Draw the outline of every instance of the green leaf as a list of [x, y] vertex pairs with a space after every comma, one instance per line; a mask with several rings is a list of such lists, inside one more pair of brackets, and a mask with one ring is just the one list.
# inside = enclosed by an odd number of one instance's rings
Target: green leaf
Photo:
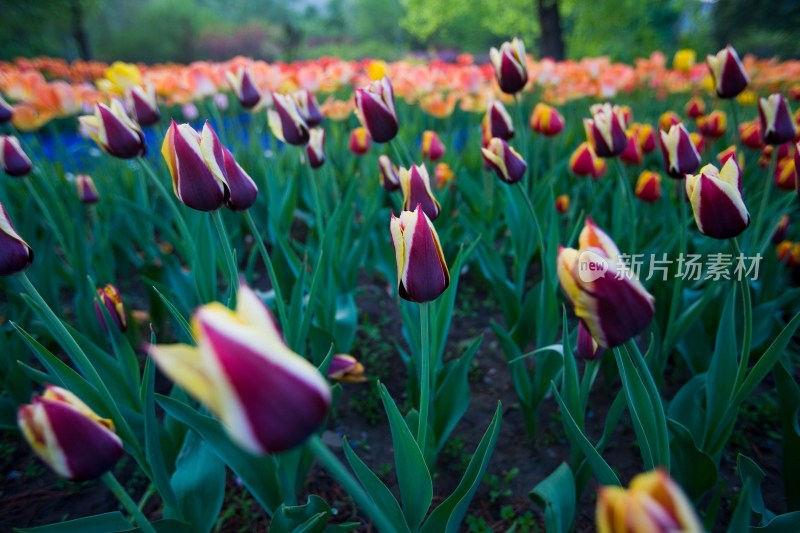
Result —
[[196, 432], [190, 431], [186, 435], [183, 447], [178, 458], [175, 471], [170, 483], [178, 502], [178, 507], [184, 519], [192, 525], [194, 531], [199, 533], [210, 532], [221, 509], [225, 493], [225, 482], [226, 474], [225, 465], [206, 442], [199, 437]]
[[787, 506], [789, 510], [796, 511], [800, 510], [800, 486], [797, 482], [800, 477], [800, 454], [795, 452], [800, 449], [800, 427], [797, 426], [800, 419], [800, 388], [790, 372], [781, 360], [773, 369], [773, 374], [776, 383], [780, 416], [783, 432], [782, 452], [783, 458], [783, 465], [782, 469]]
[[649, 396], [641, 379], [629, 356], [627, 349], [623, 347], [614, 348], [614, 353], [632, 421], [644, 463], [645, 470], [651, 470], [658, 464], [658, 457], [657, 428], [655, 422], [655, 414]]
[[697, 501], [705, 492], [714, 487], [717, 481], [718, 475], [716, 464], [708, 454], [698, 448], [688, 428], [670, 417], [667, 421], [673, 436], [670, 442], [670, 450], [672, 457], [670, 474], [675, 478], [691, 499]]
[[152, 358], [148, 357], [145, 364], [144, 374], [142, 382], [145, 430], [145, 450], [146, 458], [152, 469], [153, 481], [166, 505], [177, 511], [178, 503], [170, 483], [160, 440], [160, 427], [156, 418], [154, 394], [155, 370], [155, 365]]
[[[749, 509], [760, 517], [762, 525], [775, 517], [774, 513], [767, 509], [763, 499], [761, 485], [766, 476], [764, 472], [753, 460], [740, 453], [737, 458], [737, 468], [744, 487], [749, 487]], [[740, 498], [744, 499], [743, 494]]]
[[545, 519], [546, 531], [553, 533], [569, 533], [575, 517], [576, 507], [576, 492], [575, 481], [571, 470], [566, 463], [561, 463], [559, 467], [532, 490], [529, 495], [533, 502], [545, 511]]
[[482, 342], [482, 336], [475, 339], [460, 357], [454, 361], [449, 362], [441, 372], [444, 377], [441, 383], [437, 386], [433, 403], [433, 412], [434, 416], [433, 425], [437, 454], [443, 448], [450, 434], [458, 422], [467, 410], [470, 402], [470, 393], [468, 375], [472, 361]]
[[735, 319], [735, 286], [729, 294], [723, 309], [714, 349], [709, 366], [706, 379], [706, 432], [705, 445], [714, 442], [727, 411], [730, 407], [731, 398], [735, 384], [738, 365]]
[[749, 527], [749, 533], [797, 533], [800, 529], [800, 512], [796, 511], [777, 516], [764, 526], [758, 527]]
[[127, 531], [131, 530], [131, 525], [120, 512], [110, 512], [101, 514], [34, 528], [19, 529], [15, 530], [22, 533], [108, 533]]

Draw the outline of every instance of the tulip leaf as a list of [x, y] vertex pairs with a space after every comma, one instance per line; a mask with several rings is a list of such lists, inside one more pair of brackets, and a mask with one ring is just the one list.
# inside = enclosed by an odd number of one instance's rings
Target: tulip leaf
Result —
[[142, 385], [142, 403], [144, 408], [145, 450], [146, 458], [151, 467], [153, 475], [153, 481], [159, 494], [166, 504], [173, 509], [178, 510], [177, 498], [170, 483], [160, 440], [160, 428], [156, 416], [154, 394], [155, 372], [155, 364], [152, 358], [148, 357], [145, 364]]
[[[762, 525], [772, 520], [776, 515], [766, 508], [762, 494], [761, 485], [766, 476], [762, 469], [751, 459], [740, 453], [737, 458], [737, 470], [744, 486], [749, 486], [749, 506], [750, 510], [760, 517]], [[742, 495], [740, 499], [746, 499]]]
[[150, 287], [153, 289], [164, 304], [179, 326], [181, 330], [186, 336], [186, 340], [193, 339], [193, 335], [191, 327], [189, 323], [170, 300], [164, 296], [164, 294], [155, 286]]
[[466, 412], [470, 402], [470, 393], [468, 375], [472, 361], [482, 342], [483, 336], [476, 338], [459, 358], [446, 364], [441, 373], [444, 377], [436, 389], [433, 402], [434, 406], [433, 411], [434, 418], [433, 425], [437, 453], [441, 451], [453, 429]]
[[[189, 524], [173, 519], [165, 519], [152, 522], [150, 524], [157, 533], [195, 533], [195, 531]], [[135, 528], [122, 531], [118, 533], [144, 533], [141, 528]]]
[[226, 472], [225, 465], [206, 442], [193, 431], [189, 431], [186, 435], [183, 446], [176, 462], [176, 468], [170, 482], [178, 503], [178, 507], [184, 519], [191, 523], [193, 530], [199, 533], [208, 532], [212, 529], [222, 506], [224, 497]]
[[300, 505], [289, 505], [283, 504], [277, 509], [270, 522], [269, 533], [322, 533], [331, 516], [331, 508], [320, 496], [310, 495], [306, 504]]
[[777, 516], [766, 524], [760, 527], [749, 527], [749, 533], [797, 533], [800, 529], [800, 511], [795, 511]]
[[729, 408], [736, 380], [738, 357], [735, 328], [735, 287], [730, 292], [723, 309], [714, 347], [706, 378], [706, 437], [704, 441], [706, 445], [715, 441], [722, 422], [724, 422], [726, 412]]
[[15, 530], [20, 533], [74, 533], [78, 531], [82, 533], [102, 533], [131, 531], [131, 523], [126, 519], [122, 513], [116, 511], [52, 524], [33, 528], [19, 529]]
[[800, 448], [800, 428], [798, 424], [800, 409], [800, 388], [792, 373], [781, 360], [773, 369], [778, 395], [779, 412], [783, 431], [783, 465], [782, 469], [787, 508], [794, 511], [800, 510], [800, 487], [796, 482], [800, 477], [800, 454], [795, 452]]
[[648, 393], [640, 375], [634, 365], [626, 348], [614, 348], [614, 353], [633, 425], [646, 470], [650, 470], [659, 464], [659, 453], [657, 440], [658, 430], [655, 420], [656, 416]]
[[698, 448], [688, 428], [672, 418], [666, 420], [673, 436], [670, 442], [671, 464], [670, 474], [675, 478], [691, 499], [696, 501], [717, 483], [718, 476], [717, 467], [712, 457]]
[[568, 533], [575, 518], [576, 506], [576, 492], [575, 481], [570, 467], [565, 463], [561, 463], [550, 475], [534, 487], [529, 496], [533, 502], [545, 511], [545, 519], [546, 531], [553, 533]]
[[412, 531], [416, 531], [427, 513], [433, 497], [433, 490], [431, 476], [422, 453], [413, 435], [385, 386], [379, 382], [378, 386], [390, 424], [395, 460], [395, 465], [406, 521]]

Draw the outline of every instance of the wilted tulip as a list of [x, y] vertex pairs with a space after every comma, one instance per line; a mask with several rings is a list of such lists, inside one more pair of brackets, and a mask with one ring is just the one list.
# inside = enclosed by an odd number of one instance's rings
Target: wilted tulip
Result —
[[774, 244], [778, 244], [785, 240], [787, 235], [791, 220], [788, 214], [784, 214], [779, 221], [776, 226], [774, 230], [770, 241]]
[[276, 93], [273, 96], [273, 101], [274, 109], [268, 110], [268, 124], [274, 136], [280, 140], [291, 145], [305, 145], [309, 140], [309, 127], [302, 115], [296, 101], [292, 97]]
[[715, 55], [708, 55], [706, 60], [710, 73], [712, 77], [717, 95], [721, 98], [734, 98], [745, 90], [749, 82], [749, 77], [735, 49], [730, 44], [727, 47], [721, 50]]
[[292, 96], [296, 102], [301, 115], [305, 120], [307, 125], [312, 128], [320, 125], [323, 121], [324, 117], [319, 108], [319, 106], [313, 94], [306, 90], [301, 90], [292, 94]]
[[129, 95], [130, 107], [137, 122], [142, 126], [149, 126], [157, 123], [160, 119], [160, 112], [157, 98], [155, 90], [152, 85], [148, 84], [144, 87], [137, 85], [132, 87], [129, 91]]
[[36, 454], [58, 475], [73, 481], [83, 481], [96, 478], [111, 470], [123, 454], [122, 442], [114, 431], [114, 425], [111, 420], [101, 418], [90, 408], [71, 392], [59, 387], [48, 385], [43, 395], [34, 397], [31, 404], [23, 405], [19, 408], [17, 418], [21, 432]]
[[[243, 211], [249, 209], [255, 202], [257, 198], [258, 190], [257, 186], [254, 181], [242, 168], [235, 159], [233, 155], [226, 147], [222, 146], [225, 182], [228, 194], [225, 204], [228, 208], [234, 211]], [[214, 142], [219, 143], [218, 138]]]
[[635, 192], [636, 197], [647, 203], [653, 203], [660, 199], [662, 194], [661, 181], [661, 176], [657, 173], [649, 170], [645, 170], [640, 175], [636, 183]]
[[431, 190], [429, 174], [424, 164], [420, 165], [414, 165], [409, 169], [401, 168], [399, 171], [399, 181], [404, 195], [403, 208], [404, 211], [410, 211], [419, 205], [429, 220], [434, 220], [439, 217], [440, 209], [440, 205], [433, 195]]
[[103, 287], [97, 289], [97, 298], [94, 304], [95, 312], [100, 323], [104, 330], [107, 330], [107, 326], [101, 306], [105, 307], [118, 330], [122, 332], [126, 331], [128, 326], [127, 316], [121, 295], [117, 288], [113, 284], [108, 284]]
[[640, 474], [633, 478], [627, 490], [617, 486], [604, 486], [599, 489], [596, 512], [597, 533], [654, 533], [658, 532], [683, 533], [704, 533], [704, 529], [684, 492], [669, 476], [664, 470], [658, 469], [647, 473]]
[[495, 172], [500, 179], [505, 182], [511, 184], [515, 183], [521, 180], [527, 170], [527, 165], [522, 156], [503, 140], [499, 138], [493, 138], [489, 143], [488, 147], [481, 149], [484, 160]]
[[5, 173], [13, 177], [21, 177], [26, 175], [32, 171], [32, 163], [23, 150], [17, 138], [13, 136], [6, 136], [0, 135], [0, 165]]
[[325, 130], [321, 128], [314, 128], [310, 130], [309, 142], [305, 147], [307, 159], [311, 168], [319, 168], [325, 163], [325, 154], [324, 150], [325, 140]]
[[331, 393], [328, 383], [315, 367], [287, 346], [269, 311], [255, 292], [244, 283], [238, 288], [236, 311], [231, 310], [216, 302], [205, 305], [196, 310], [191, 322], [193, 335], [197, 343], [196, 347], [183, 344], [149, 346], [148, 350], [162, 372], [219, 418], [231, 439], [244, 449], [255, 454], [271, 454], [291, 449], [306, 440], [324, 422], [331, 400]]
[[499, 51], [493, 47], [490, 50], [489, 56], [495, 71], [497, 81], [499, 86], [502, 91], [508, 94], [514, 94], [524, 89], [528, 81], [527, 62], [524, 44], [519, 38], [515, 37], [511, 42], [504, 42]]
[[2, 95], [0, 95], [0, 124], [4, 124], [10, 122], [12, 118], [14, 112], [13, 107], [9, 104], [3, 99]]
[[482, 142], [485, 147], [492, 138], [496, 137], [507, 141], [514, 137], [514, 131], [513, 122], [504, 105], [498, 100], [492, 100], [488, 106], [482, 124]]
[[245, 67], [240, 67], [235, 73], [228, 71], [225, 74], [227, 80], [230, 87], [236, 96], [242, 106], [246, 109], [250, 109], [256, 106], [261, 98], [260, 92], [253, 79], [250, 69]]
[[627, 143], [624, 151], [619, 156], [621, 161], [630, 165], [639, 165], [642, 163], [644, 155], [642, 151], [636, 135], [634, 132], [629, 131], [627, 134]]
[[739, 135], [743, 145], [749, 148], [760, 149], [764, 146], [761, 134], [761, 128], [760, 121], [756, 120], [744, 123], [739, 126]]
[[791, 112], [785, 99], [781, 94], [777, 93], [771, 95], [767, 98], [759, 98], [759, 116], [761, 132], [764, 143], [771, 145], [779, 145], [790, 141], [796, 136], [796, 128], [792, 118]]
[[701, 233], [707, 236], [718, 239], [726, 239], [738, 236], [750, 225], [750, 217], [741, 195], [741, 174], [735, 159], [729, 159], [720, 171], [714, 166], [709, 164], [703, 167], [697, 175], [686, 177], [686, 192], [691, 202], [695, 220]]
[[612, 106], [608, 103], [591, 106], [593, 119], [583, 119], [587, 138], [597, 156], [604, 158], [617, 156], [623, 152], [627, 144], [627, 138], [625, 129], [626, 125], [624, 117], [618, 106]]
[[337, 381], [357, 383], [366, 381], [365, 370], [363, 365], [353, 356], [345, 354], [335, 354], [332, 358], [326, 374], [329, 379]]
[[12, 225], [7, 212], [4, 207], [0, 203], [0, 276], [9, 276], [23, 271], [28, 268], [33, 261], [34, 255], [32, 248], [19, 236]]
[[161, 152], [171, 173], [174, 192], [180, 201], [189, 207], [201, 211], [212, 211], [218, 209], [228, 200], [229, 192], [226, 181], [224, 154], [222, 145], [210, 125], [206, 122], [200, 134], [188, 124], [177, 125], [173, 120], [166, 133]]
[[85, 204], [96, 204], [99, 200], [99, 195], [93, 180], [90, 175], [80, 174], [75, 177], [75, 181], [78, 197], [81, 202]]
[[697, 119], [697, 127], [699, 132], [704, 136], [714, 139], [721, 137], [725, 134], [727, 127], [727, 116], [723, 111], [715, 110], [709, 114]]
[[654, 299], [622, 264], [619, 251], [613, 241], [587, 217], [585, 225], [579, 237], [579, 250], [560, 247], [557, 260], [558, 277], [563, 291], [574, 307], [576, 316], [583, 322], [602, 348], [611, 348], [622, 344], [644, 330], [653, 318], [655, 310]]
[[437, 233], [431, 221], [418, 204], [413, 211], [404, 210], [399, 217], [392, 216], [390, 227], [396, 258], [399, 297], [409, 301], [421, 303], [432, 301], [439, 297], [449, 286], [450, 276]]
[[438, 189], [442, 189], [452, 182], [453, 177], [454, 179], [454, 174], [450, 166], [446, 163], [439, 163], [435, 169], [434, 175], [436, 183]]
[[392, 85], [389, 79], [384, 76], [381, 80], [372, 82], [368, 87], [355, 89], [355, 95], [357, 115], [362, 125], [368, 130], [370, 135], [375, 142], [382, 143], [391, 141], [397, 134], [399, 126], [394, 100], [394, 95]]
[[698, 96], [693, 96], [687, 103], [684, 108], [684, 111], [687, 117], [692, 119], [696, 119], [706, 114], [706, 106], [704, 100]]
[[599, 358], [603, 355], [604, 351], [599, 345], [597, 341], [592, 337], [591, 333], [584, 323], [583, 321], [579, 321], [576, 348], [576, 353], [578, 357], [584, 360], [595, 360]]
[[442, 158], [445, 152], [445, 148], [442, 142], [436, 132], [429, 130], [423, 131], [421, 142], [421, 147], [422, 157], [431, 161], [434, 162]]
[[554, 108], [544, 103], [537, 103], [530, 118], [530, 126], [533, 131], [548, 136], [554, 136], [560, 133], [564, 129], [565, 123], [563, 116]]
[[557, 211], [561, 214], [565, 214], [569, 211], [570, 203], [570, 199], [569, 195], [565, 194], [561, 194], [556, 198], [555, 203], [555, 207]]
[[381, 184], [387, 192], [392, 192], [397, 190], [401, 187], [398, 167], [393, 164], [389, 157], [385, 155], [380, 155], [378, 160]]
[[604, 160], [597, 157], [590, 145], [586, 142], [582, 142], [571, 156], [569, 162], [569, 169], [577, 176], [590, 176], [596, 179], [600, 178], [606, 171], [606, 164]]
[[350, 134], [348, 147], [353, 154], [360, 155], [364, 155], [369, 151], [371, 144], [371, 139], [368, 130], [363, 127], [357, 127], [352, 130]]
[[660, 132], [661, 138], [661, 145], [665, 168], [668, 174], [674, 178], [682, 178], [685, 174], [689, 174], [696, 171], [699, 167], [701, 162], [701, 158], [697, 148], [683, 124], [680, 124], [671, 126], [668, 133], [663, 131]]
[[110, 107], [103, 104], [96, 104], [93, 115], [79, 117], [80, 124], [94, 141], [106, 152], [115, 157], [126, 159], [142, 156], [146, 153], [145, 138], [139, 125], [127, 116], [123, 107], [119, 100], [113, 99]]

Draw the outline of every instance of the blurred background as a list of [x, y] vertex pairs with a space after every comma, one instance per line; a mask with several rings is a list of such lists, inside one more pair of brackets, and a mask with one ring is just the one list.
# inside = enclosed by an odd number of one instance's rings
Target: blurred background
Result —
[[786, 59], [799, 56], [800, 0], [789, 0], [289, 0], [0, 0], [0, 59], [45, 55], [73, 59], [118, 60], [149, 63], [224, 60], [240, 54], [270, 61], [290, 61], [335, 55], [349, 60], [373, 56], [392, 60], [410, 54], [434, 55], [449, 61], [463, 51], [485, 57], [489, 47], [515, 35], [522, 37], [534, 57], [573, 58], [602, 55], [626, 62], [660, 49], [668, 55], [680, 48], [692, 48], [702, 53], [714, 51], [732, 41], [739, 52]]

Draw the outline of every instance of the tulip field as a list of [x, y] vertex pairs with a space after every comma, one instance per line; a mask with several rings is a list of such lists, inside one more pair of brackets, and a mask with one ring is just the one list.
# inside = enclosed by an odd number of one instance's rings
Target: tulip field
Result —
[[629, 65], [598, 58], [559, 62], [532, 58], [517, 38], [490, 50], [485, 64], [464, 53], [455, 62], [322, 59], [285, 64], [238, 58], [222, 63], [144, 65], [37, 58], [0, 63], [0, 530], [40, 532], [196, 532], [569, 533], [733, 532], [797, 533], [800, 524], [800, 62], [740, 57], [732, 45], [705, 57], [686, 49], [669, 58], [658, 52]]

